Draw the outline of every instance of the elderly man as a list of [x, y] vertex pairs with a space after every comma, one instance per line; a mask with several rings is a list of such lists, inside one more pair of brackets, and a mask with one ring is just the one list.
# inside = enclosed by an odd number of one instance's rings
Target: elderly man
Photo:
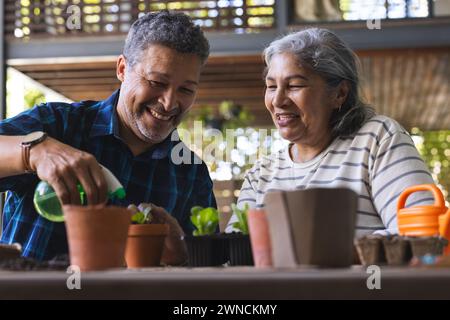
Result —
[[171, 159], [172, 149], [181, 141], [172, 141], [176, 127], [193, 105], [198, 86], [200, 72], [209, 54], [209, 45], [201, 30], [185, 14], [164, 12], [146, 14], [133, 24], [127, 37], [122, 55], [118, 56], [116, 74], [121, 83], [121, 88], [104, 101], [84, 101], [70, 104], [60, 103], [46, 103], [0, 123], [0, 191], [9, 191], [6, 201], [1, 242], [6, 243], [20, 242], [25, 256], [44, 260], [68, 251], [64, 224], [50, 222], [38, 215], [33, 206], [33, 192], [39, 180], [49, 181], [63, 204], [79, 204], [78, 181], [85, 189], [89, 205], [106, 202], [107, 187], [99, 163], [109, 168], [126, 189], [127, 197], [123, 200], [115, 200], [114, 204], [125, 206], [142, 203], [153, 203], [155, 216], [169, 224], [170, 230], [165, 245], [162, 261], [168, 264], [180, 264], [186, 260], [186, 249], [179, 237], [192, 231], [189, 215], [192, 205], [216, 206], [211, 180], [206, 165], [202, 162], [180, 163]]

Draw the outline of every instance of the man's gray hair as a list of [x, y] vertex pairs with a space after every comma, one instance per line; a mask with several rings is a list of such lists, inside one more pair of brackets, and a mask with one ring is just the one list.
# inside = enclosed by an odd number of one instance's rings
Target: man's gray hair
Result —
[[335, 110], [331, 115], [330, 124], [331, 130], [333, 137], [350, 135], [356, 132], [362, 125], [367, 120], [374, 115], [374, 110], [368, 105], [363, 102], [360, 95], [359, 60], [352, 50], [336, 35], [332, 32], [326, 29], [316, 28], [310, 28], [290, 34], [272, 42], [263, 52], [264, 59], [267, 67], [269, 67], [272, 57], [277, 54], [284, 53], [291, 53], [295, 55], [302, 67], [309, 68], [324, 78], [330, 88], [335, 88], [344, 80], [348, 81], [350, 89], [346, 100], [339, 110]]
[[166, 46], [182, 53], [196, 54], [204, 65], [209, 55], [209, 44], [202, 31], [199, 26], [196, 26], [188, 16], [180, 12], [170, 12], [165, 10], [159, 12], [147, 13], [133, 23], [128, 33], [125, 43], [123, 53], [129, 66], [133, 66], [140, 60], [142, 52], [148, 48], [151, 44], [158, 44]]

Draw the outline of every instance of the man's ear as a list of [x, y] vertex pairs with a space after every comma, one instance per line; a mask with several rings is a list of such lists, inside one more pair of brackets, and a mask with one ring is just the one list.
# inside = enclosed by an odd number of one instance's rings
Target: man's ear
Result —
[[117, 60], [116, 67], [116, 76], [119, 81], [123, 82], [125, 77], [126, 65], [126, 60], [124, 55], [120, 55]]
[[350, 84], [347, 80], [343, 80], [338, 86], [337, 88], [336, 95], [336, 100], [338, 107], [342, 106], [346, 100], [348, 96], [350, 89]]

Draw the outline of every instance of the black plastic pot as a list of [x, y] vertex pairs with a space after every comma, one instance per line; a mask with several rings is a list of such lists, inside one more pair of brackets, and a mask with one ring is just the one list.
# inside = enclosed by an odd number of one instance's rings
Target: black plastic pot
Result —
[[233, 233], [225, 235], [228, 240], [229, 253], [230, 265], [235, 266], [253, 266], [254, 264], [252, 253], [252, 249], [249, 235], [245, 235], [241, 233]]
[[219, 235], [206, 235], [202, 236], [184, 236], [183, 239], [186, 244], [188, 252], [188, 265], [193, 267], [220, 266], [227, 262], [228, 258], [227, 253], [227, 247], [226, 240]]

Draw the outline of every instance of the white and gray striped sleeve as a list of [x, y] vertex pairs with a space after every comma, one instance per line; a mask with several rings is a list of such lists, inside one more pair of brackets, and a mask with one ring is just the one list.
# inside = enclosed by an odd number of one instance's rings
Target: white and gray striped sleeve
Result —
[[[259, 172], [259, 162], [257, 162], [252, 169], [248, 171], [244, 179], [239, 195], [237, 202], [238, 208], [242, 209], [247, 203], [250, 209], [256, 207], [256, 192], [252, 184], [252, 182], [258, 181], [256, 176], [255, 178], [255, 174]], [[233, 214], [230, 219], [227, 225], [225, 232], [230, 233], [236, 230], [232, 227], [233, 223], [237, 221], [237, 217]]]
[[[373, 164], [369, 174], [372, 201], [386, 229], [374, 231], [378, 234], [398, 234], [397, 219], [397, 204], [399, 196], [405, 189], [413, 185], [434, 183], [431, 175], [426, 165], [420, 156], [410, 136], [405, 132], [398, 131], [381, 141], [377, 152], [374, 156]], [[418, 192], [409, 196], [406, 205], [407, 207], [415, 205], [433, 203], [433, 198], [429, 193], [425, 192]]]

